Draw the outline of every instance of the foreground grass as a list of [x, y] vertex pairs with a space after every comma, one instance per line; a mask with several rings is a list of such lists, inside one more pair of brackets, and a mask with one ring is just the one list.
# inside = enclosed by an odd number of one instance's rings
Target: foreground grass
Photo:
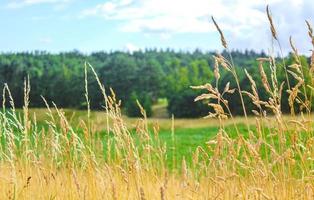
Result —
[[65, 168], [57, 169], [51, 166], [42, 163], [34, 165], [26, 165], [23, 163], [15, 166], [19, 169], [14, 179], [6, 176], [12, 173], [10, 166], [2, 165], [0, 169], [2, 173], [0, 181], [0, 195], [1, 199], [313, 199], [313, 183], [292, 179], [288, 181], [283, 181], [280, 179], [274, 179], [270, 177], [243, 178], [235, 174], [219, 174], [209, 177], [199, 177], [189, 174], [185, 177], [167, 172], [163, 174], [157, 174], [144, 171], [139, 174], [132, 170], [126, 172], [122, 169], [110, 167], [96, 168], [93, 165], [85, 169]]
[[114, 98], [107, 96], [108, 110], [101, 112], [77, 111], [54, 108], [42, 109], [28, 109], [27, 103], [23, 110], [5, 109], [0, 113], [0, 131], [1, 135], [0, 162], [0, 199], [167, 199], [313, 199], [314, 191], [314, 156], [313, 121], [311, 115], [299, 116], [290, 116], [274, 115], [270, 117], [260, 117], [221, 119], [195, 119], [191, 120], [147, 119], [143, 110], [143, 118], [130, 119], [123, 116]]
[[[13, 128], [16, 139], [14, 145], [10, 148], [10, 140], [2, 133], [2, 140], [6, 138], [6, 144], [2, 144], [2, 155], [7, 156], [9, 162], [4, 162], [5, 156], [1, 165], [0, 192], [0, 199], [216, 199], [311, 199], [313, 195], [313, 164], [306, 164], [310, 173], [304, 176], [304, 167], [302, 159], [295, 155], [291, 158], [283, 158], [277, 157], [270, 152], [261, 148], [255, 154], [250, 144], [257, 145], [253, 141], [258, 142], [249, 133], [244, 118], [238, 118], [234, 120], [237, 128], [230, 121], [225, 123], [224, 130], [228, 135], [225, 139], [234, 142], [234, 148], [241, 144], [237, 142], [239, 134], [248, 141], [253, 140], [242, 147], [234, 162], [228, 156], [234, 154], [231, 146], [226, 143], [223, 147], [213, 148], [211, 142], [221, 138], [221, 129], [217, 120], [207, 119], [201, 119], [199, 124], [194, 120], [181, 119], [181, 120], [162, 119], [159, 126], [157, 122], [161, 119], [130, 119], [122, 116], [117, 113], [111, 113], [109, 122], [110, 130], [109, 135], [102, 124], [106, 123], [106, 114], [102, 112], [91, 112], [89, 120], [91, 125], [90, 132], [87, 127], [88, 121], [86, 111], [31, 109], [26, 111], [21, 109], [17, 113], [17, 127]], [[278, 139], [272, 140], [266, 139], [265, 144], [275, 143], [271, 146], [277, 151], [281, 151]], [[252, 135], [258, 135], [254, 121], [263, 122], [253, 117], [250, 120]], [[25, 136], [25, 128], [18, 129], [18, 124], [29, 124], [29, 135]], [[226, 160], [214, 160], [218, 152], [220, 156], [227, 155]], [[269, 118], [267, 125], [271, 130], [276, 123], [272, 124], [273, 118]], [[290, 137], [286, 145], [285, 149], [289, 149], [291, 145]], [[292, 117], [286, 116], [284, 121], [289, 122]], [[25, 123], [24, 118], [30, 119], [29, 123]], [[294, 159], [294, 164], [290, 163], [289, 159]], [[14, 115], [9, 114], [14, 122]], [[56, 123], [51, 124], [51, 117]], [[9, 119], [2, 118], [3, 122]], [[270, 131], [263, 132], [268, 135]]]

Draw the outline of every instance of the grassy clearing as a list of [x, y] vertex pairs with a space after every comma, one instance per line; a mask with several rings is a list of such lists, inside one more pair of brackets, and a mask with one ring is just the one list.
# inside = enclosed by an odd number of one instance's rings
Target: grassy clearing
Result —
[[[149, 118], [147, 121], [149, 133], [153, 138], [154, 127], [158, 127], [159, 131], [158, 136], [161, 142], [165, 143], [168, 147], [173, 148], [174, 145], [176, 149], [174, 154], [173, 150], [168, 149], [167, 154], [167, 165], [172, 168], [174, 167], [173, 158], [174, 156], [176, 159], [176, 163], [180, 162], [184, 156], [187, 160], [187, 162], [191, 163], [191, 153], [195, 151], [200, 146], [206, 149], [206, 142], [214, 137], [217, 133], [219, 128], [217, 125], [218, 120], [210, 119], [175, 119], [172, 123], [172, 120], [168, 118]], [[90, 114], [90, 121], [97, 137], [104, 141], [107, 141], [107, 134], [105, 130], [106, 122], [106, 113], [99, 111], [92, 111]], [[82, 122], [84, 124], [87, 120], [87, 111], [82, 110], [62, 109], [66, 118], [69, 122], [76, 130], [80, 136], [83, 132]], [[47, 130], [48, 126], [46, 122], [49, 118], [47, 109], [37, 109], [31, 108], [29, 112], [32, 119], [36, 118], [39, 129], [43, 128]], [[123, 115], [123, 118], [131, 132], [136, 136], [136, 128], [141, 118], [129, 118]], [[57, 110], [51, 110], [52, 115], [56, 118], [58, 118]], [[174, 143], [172, 139], [172, 132], [171, 127], [173, 122], [174, 130]], [[245, 118], [239, 117], [237, 120], [238, 123], [243, 123]], [[21, 116], [24, 110], [16, 110]], [[235, 137], [236, 132], [230, 131], [231, 135]], [[231, 126], [229, 130], [234, 130]], [[112, 122], [110, 122], [111, 126]]]
[[[177, 129], [194, 128], [200, 128], [219, 127], [219, 120], [212, 118], [192, 118], [187, 119], [181, 118], [178, 119], [174, 118], [174, 127], [177, 132]], [[80, 123], [84, 122], [88, 119], [86, 110], [64, 109], [60, 109], [64, 114], [66, 118], [73, 127], [79, 127]], [[166, 131], [171, 132], [172, 124], [171, 118], [165, 116], [157, 111], [155, 116], [146, 119], [147, 123], [151, 128], [154, 124], [158, 125], [160, 129]], [[103, 111], [90, 111], [90, 120], [95, 131], [103, 131], [106, 127], [106, 113]], [[29, 114], [31, 119], [34, 119], [34, 114], [38, 123], [45, 126], [45, 121], [49, 119], [48, 110], [44, 108], [29, 108]], [[230, 120], [223, 121], [225, 126], [230, 126], [234, 124], [243, 124], [247, 123], [252, 126], [256, 125], [256, 116], [249, 116], [247, 122], [245, 117], [237, 116]], [[140, 118], [130, 118], [124, 115], [122, 115], [123, 120], [125, 121], [128, 128], [135, 128], [137, 123]], [[314, 115], [304, 116], [298, 115], [294, 116], [288, 115], [282, 115], [283, 120], [287, 122], [292, 120], [296, 118], [300, 120], [305, 117], [309, 119], [306, 120], [310, 120]], [[275, 116], [271, 115], [264, 119], [269, 125], [275, 126]], [[58, 116], [57, 110], [51, 108], [51, 114], [56, 117]], [[17, 113], [21, 115], [23, 114], [23, 109], [16, 109]], [[165, 109], [164, 106], [157, 105], [163, 109]], [[161, 115], [163, 117], [156, 117]], [[111, 120], [109, 123], [112, 124]]]
[[[206, 142], [214, 138], [219, 131], [219, 121], [214, 119], [206, 119], [202, 118], [196, 119], [174, 119], [174, 121], [168, 118], [148, 118], [146, 122], [148, 126], [148, 131], [151, 137], [154, 137], [154, 127], [158, 127], [158, 139], [168, 147], [166, 152], [167, 158], [167, 166], [171, 168], [176, 168], [180, 167], [182, 159], [185, 158], [188, 164], [192, 164], [192, 159], [191, 155], [199, 147], [206, 149]], [[106, 114], [101, 111], [92, 111], [90, 114], [91, 129], [95, 130], [95, 138], [104, 141], [108, 141], [108, 135], [105, 130], [106, 128]], [[79, 136], [83, 137], [83, 129], [82, 125], [87, 121], [87, 111], [82, 110], [62, 109], [66, 118], [72, 126], [77, 131]], [[47, 109], [30, 109], [29, 111], [31, 118], [36, 118], [39, 129], [43, 128], [47, 130], [48, 126], [46, 122], [49, 118]], [[141, 119], [139, 118], [129, 118], [125, 116], [121, 116], [125, 122], [127, 127], [136, 139], [136, 130]], [[238, 117], [234, 120], [243, 137], [247, 138], [248, 132], [245, 126], [245, 117]], [[225, 123], [225, 129], [227, 130], [229, 137], [234, 138], [238, 135], [231, 121]], [[254, 130], [254, 126], [255, 121], [254, 117], [250, 117], [250, 125]], [[56, 118], [58, 118], [57, 110], [51, 110], [52, 115]], [[18, 114], [22, 114], [23, 110], [18, 110]], [[288, 120], [290, 116], [285, 116], [286, 120]], [[172, 125], [174, 129], [172, 134]], [[106, 150], [104, 150], [104, 155], [106, 154]], [[269, 121], [273, 121], [271, 117]], [[171, 150], [175, 147], [175, 151]], [[110, 120], [110, 125], [113, 125]]]

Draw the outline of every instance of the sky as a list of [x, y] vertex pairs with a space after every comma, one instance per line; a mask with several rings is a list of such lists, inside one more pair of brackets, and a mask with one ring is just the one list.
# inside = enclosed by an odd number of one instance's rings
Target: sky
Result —
[[149, 48], [165, 49], [169, 48], [177, 50], [192, 51], [197, 48], [205, 51], [222, 50], [219, 35], [209, 17], [214, 16], [224, 33], [230, 48], [242, 50], [249, 49], [268, 51], [272, 45], [271, 37], [265, 9], [267, 4], [269, 4], [273, 18], [284, 53], [290, 51], [289, 44], [289, 38], [291, 35], [297, 47], [301, 53], [308, 54], [311, 47], [304, 19], [314, 24], [314, 0], [0, 0], [0, 52], [15, 52], [41, 50], [52, 52], [78, 50], [84, 53], [99, 51], [127, 50], [132, 51]]

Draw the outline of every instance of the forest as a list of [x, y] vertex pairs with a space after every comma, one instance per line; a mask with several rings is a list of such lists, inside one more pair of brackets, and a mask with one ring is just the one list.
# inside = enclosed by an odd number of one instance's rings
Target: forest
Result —
[[[212, 52], [203, 52], [199, 50], [192, 52], [175, 51], [170, 49], [162, 50], [151, 49], [146, 51], [126, 52], [117, 51], [111, 52], [95, 52], [87, 55], [76, 51], [55, 54], [39, 51], [19, 53], [1, 53], [0, 58], [0, 83], [2, 87], [7, 84], [14, 99], [16, 107], [23, 107], [23, 86], [25, 79], [29, 76], [31, 89], [30, 96], [30, 107], [46, 107], [41, 96], [63, 108], [69, 108], [82, 109], [86, 108], [86, 101], [84, 97], [84, 69], [85, 63], [91, 63], [108, 93], [111, 87], [122, 104], [123, 112], [131, 117], [136, 117], [141, 114], [136, 102], [137, 99], [146, 110], [148, 116], [152, 115], [152, 106], [160, 99], [167, 99], [167, 109], [169, 116], [173, 115], [177, 118], [189, 118], [205, 116], [209, 111], [207, 102], [194, 102], [195, 97], [200, 94], [189, 86], [209, 83], [215, 85], [214, 69], [215, 63], [214, 56], [219, 57], [220, 53]], [[236, 50], [229, 52], [223, 50], [221, 55], [234, 65], [239, 77], [239, 83], [242, 91], [250, 91], [250, 82], [244, 71], [245, 68], [255, 81], [259, 90], [260, 99], [266, 98], [266, 91], [263, 89], [257, 59], [267, 57], [265, 52], [255, 52], [251, 50], [241, 51]], [[104, 103], [102, 95], [92, 74], [88, 72], [88, 84], [91, 108], [96, 110], [102, 108]], [[284, 68], [288, 69], [295, 59], [291, 53], [284, 58], [278, 56], [277, 61], [278, 81], [285, 81]], [[219, 65], [220, 82], [218, 86], [219, 91], [223, 91], [226, 84], [230, 82], [230, 89], [236, 88], [236, 83], [228, 71]], [[234, 115], [242, 115], [239, 95], [236, 91], [234, 95], [225, 96]], [[310, 59], [301, 55], [300, 58], [306, 81], [308, 72]], [[283, 112], [289, 112], [288, 95], [285, 91], [281, 104]], [[247, 95], [243, 95], [249, 114], [255, 107]], [[269, 76], [270, 70], [265, 68], [265, 73]], [[296, 82], [291, 81], [289, 85], [294, 86]], [[9, 98], [5, 103], [9, 105]]]

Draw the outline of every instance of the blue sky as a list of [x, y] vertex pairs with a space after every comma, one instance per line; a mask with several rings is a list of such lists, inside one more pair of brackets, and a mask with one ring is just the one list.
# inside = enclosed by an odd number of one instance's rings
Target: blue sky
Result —
[[230, 47], [234, 49], [242, 49], [268, 50], [271, 45], [271, 39], [264, 7], [269, 4], [285, 51], [289, 51], [288, 39], [291, 34], [296, 44], [302, 53], [308, 53], [311, 47], [307, 34], [307, 30], [304, 22], [305, 18], [314, 23], [314, 3], [310, 0], [256, 0], [252, 1], [242, 0], [0, 0], [0, 52], [18, 51], [46, 50], [51, 52], [68, 51], [76, 49], [86, 53], [102, 50], [134, 50], [148, 48], [171, 48], [179, 50], [191, 50], [198, 48], [205, 50], [221, 50], [219, 37], [214, 27], [209, 21], [210, 15], [214, 16], [224, 31]]

